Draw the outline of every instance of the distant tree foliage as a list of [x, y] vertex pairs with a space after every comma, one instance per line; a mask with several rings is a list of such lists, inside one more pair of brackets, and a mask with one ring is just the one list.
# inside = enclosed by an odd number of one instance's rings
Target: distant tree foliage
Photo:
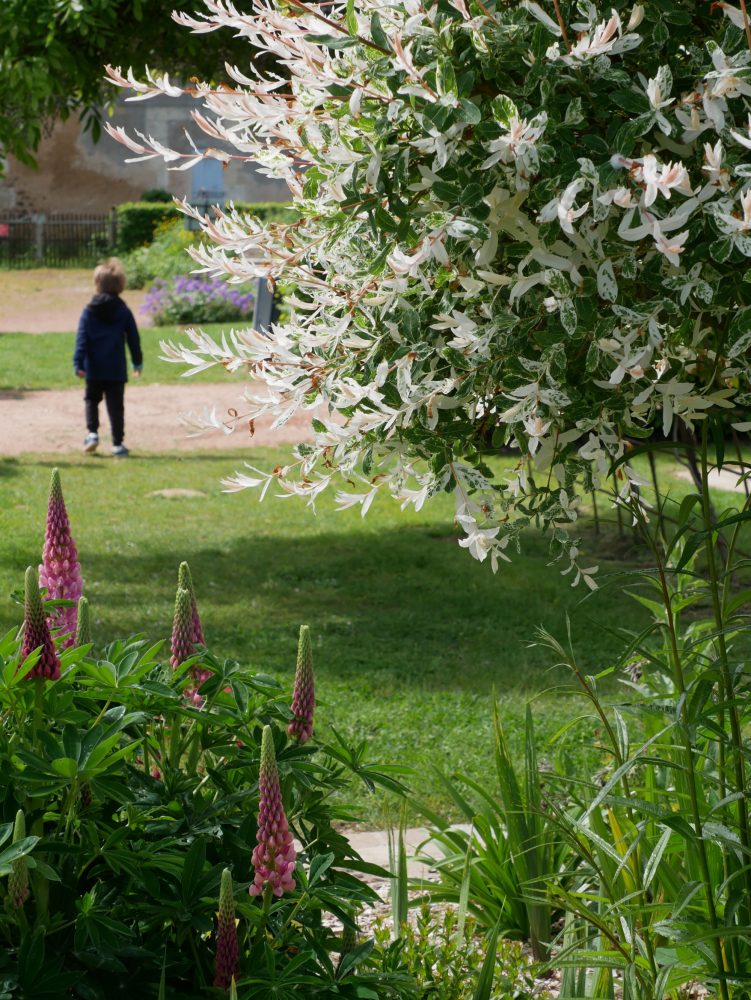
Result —
[[103, 106], [113, 99], [113, 88], [104, 79], [104, 62], [159, 69], [186, 80], [195, 73], [202, 79], [213, 79], [227, 61], [247, 70], [252, 51], [245, 40], [234, 38], [231, 33], [193, 35], [171, 21], [172, 10], [184, 6], [174, 0], [4, 0], [0, 4], [0, 92], [3, 96], [0, 108], [0, 157], [12, 155], [27, 165], [34, 165], [34, 153], [43, 137], [57, 120], [66, 119], [72, 112], [80, 115], [85, 128], [98, 138]]

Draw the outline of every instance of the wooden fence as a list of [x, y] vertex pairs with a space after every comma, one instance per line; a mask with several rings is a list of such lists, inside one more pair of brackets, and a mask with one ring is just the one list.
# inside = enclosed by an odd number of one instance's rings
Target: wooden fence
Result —
[[116, 244], [116, 219], [114, 214], [72, 214], [68, 213], [40, 214], [0, 213], [0, 266], [23, 268], [37, 266], [91, 265], [112, 252]]

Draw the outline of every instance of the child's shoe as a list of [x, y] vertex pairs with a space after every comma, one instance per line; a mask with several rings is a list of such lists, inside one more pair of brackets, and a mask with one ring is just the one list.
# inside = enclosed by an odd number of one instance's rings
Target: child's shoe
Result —
[[129, 455], [129, 451], [124, 445], [120, 444], [112, 447], [112, 457], [126, 457]]
[[84, 451], [87, 453], [92, 453], [97, 449], [99, 442], [98, 434], [92, 432], [88, 433], [84, 441]]

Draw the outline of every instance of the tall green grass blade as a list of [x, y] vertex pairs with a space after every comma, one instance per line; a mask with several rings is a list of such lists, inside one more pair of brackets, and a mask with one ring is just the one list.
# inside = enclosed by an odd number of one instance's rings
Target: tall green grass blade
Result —
[[467, 845], [459, 895], [459, 903], [457, 913], [457, 925], [455, 935], [455, 939], [458, 946], [463, 942], [468, 908], [471, 879], [472, 841], [473, 831], [471, 830], [467, 840]]
[[400, 929], [407, 921], [409, 902], [408, 894], [409, 890], [405, 833], [407, 823], [406, 814], [406, 800], [403, 800], [400, 811], [400, 817], [398, 831], [395, 839], [392, 830], [389, 830], [389, 867], [393, 874], [390, 884], [393, 926], [393, 933], [395, 938], [399, 937]]
[[473, 994], [472, 1000], [491, 1000], [497, 952], [499, 929], [497, 924], [487, 939], [487, 949], [475, 990]]

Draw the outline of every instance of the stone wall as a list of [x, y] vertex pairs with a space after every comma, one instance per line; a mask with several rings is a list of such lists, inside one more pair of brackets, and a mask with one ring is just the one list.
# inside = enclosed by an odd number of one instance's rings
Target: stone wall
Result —
[[[122, 201], [138, 200], [143, 191], [152, 188], [163, 188], [180, 197], [191, 195], [194, 183], [191, 171], [173, 171], [160, 159], [125, 164], [125, 159], [134, 154], [105, 134], [95, 144], [90, 135], [83, 133], [77, 118], [73, 117], [66, 122], [57, 124], [37, 152], [38, 170], [28, 168], [9, 157], [4, 175], [0, 180], [0, 208], [33, 212], [105, 213]], [[190, 121], [190, 110], [198, 105], [191, 98], [173, 99], [159, 97], [147, 101], [132, 103], [119, 101], [110, 120], [115, 125], [124, 126], [130, 134], [136, 129], [174, 148], [189, 151], [190, 147], [184, 133], [186, 126], [198, 146], [205, 145], [205, 135]], [[232, 163], [223, 171], [225, 197], [248, 201], [287, 201], [289, 196], [286, 184], [261, 176], [251, 165]]]

